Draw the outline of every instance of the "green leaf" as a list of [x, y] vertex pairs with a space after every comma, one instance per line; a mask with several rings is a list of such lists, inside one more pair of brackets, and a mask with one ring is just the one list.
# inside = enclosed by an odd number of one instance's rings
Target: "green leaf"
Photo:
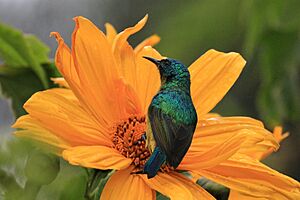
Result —
[[[41, 82], [41, 81], [33, 71], [28, 68], [23, 68], [21, 69], [8, 66], [0, 66], [0, 94], [2, 93], [6, 97], [12, 99], [12, 107], [17, 118], [18, 117], [27, 113], [25, 111], [23, 108], [23, 104], [29, 99], [31, 95], [40, 90], [45, 90]], [[50, 77], [55, 77], [60, 76], [53, 63], [43, 64], [47, 77], [48, 83], [51, 87], [56, 86], [50, 81]]]
[[21, 180], [24, 180], [24, 164], [28, 155], [32, 148], [31, 144], [21, 139], [11, 138], [6, 140], [1, 140], [0, 153], [0, 193], [2, 189], [3, 191], [4, 199], [19, 199], [20, 195], [22, 195], [23, 191], [22, 186], [17, 183]]
[[60, 158], [60, 171], [58, 175], [54, 181], [47, 185], [43, 185], [40, 190], [36, 198], [37, 199], [42, 199], [42, 200], [46, 199], [65, 200], [69, 199], [73, 200], [84, 200], [84, 196], [85, 188], [87, 180], [87, 177], [83, 168], [77, 166], [71, 165], [64, 160]]
[[[12, 75], [4, 75], [0, 73], [1, 93], [3, 94], [7, 97], [12, 99], [12, 107], [17, 118], [18, 117], [27, 113], [25, 111], [23, 108], [23, 104], [29, 99], [29, 97], [37, 91], [42, 90], [44, 89], [42, 85], [40, 80], [38, 78], [35, 73], [28, 69], [28, 70]], [[9, 72], [9, 69], [5, 70]]]
[[197, 184], [198, 184], [203, 188], [206, 190], [218, 200], [227, 200], [229, 196], [229, 192], [230, 190], [226, 187], [220, 184], [214, 182], [208, 179], [204, 178], [201, 178], [197, 180]]
[[[225, 51], [232, 51], [234, 44], [239, 42], [241, 34], [241, 26], [245, 25], [240, 22], [240, 0], [220, 0], [216, 1], [206, 0], [200, 1], [190, 1], [188, 4], [183, 1], [178, 1], [170, 6], [166, 7], [167, 2], [162, 3], [157, 12], [157, 20], [160, 20], [157, 33], [162, 39], [164, 41], [158, 44], [160, 51], [169, 56], [178, 59], [187, 64], [199, 56], [208, 49], [212, 48]], [[161, 13], [169, 17], [162, 17]]]
[[27, 51], [28, 49], [25, 42], [22, 34], [21, 31], [12, 28], [6, 25], [0, 23], [0, 56], [6, 64], [15, 67], [20, 67], [27, 66], [28, 64], [26, 60], [22, 55], [22, 52]]
[[89, 179], [87, 184], [85, 196], [87, 200], [96, 200], [100, 199], [100, 197], [105, 185], [109, 178], [114, 172], [115, 171], [109, 170], [100, 170], [92, 169], [90, 175], [89, 174]]
[[3, 199], [18, 199], [18, 197], [20, 194], [22, 190], [21, 186], [18, 184], [14, 176], [13, 176], [0, 168], [0, 191], [1, 193], [2, 191], [5, 198]]
[[257, 100], [260, 113], [270, 127], [283, 123], [284, 120], [289, 120], [293, 119], [295, 120], [300, 119], [299, 111], [297, 114], [300, 105], [299, 102], [300, 97], [299, 92], [299, 80], [296, 75], [299, 74], [299, 67], [300, 61], [298, 58], [300, 42], [297, 31], [284, 31], [270, 30], [263, 39], [259, 58], [261, 81]]
[[[66, 182], [63, 186], [63, 188], [60, 195], [58, 199], [60, 200], [73, 199], [79, 200], [83, 200], [85, 199], [84, 196], [85, 182], [86, 180], [84, 176], [82, 175], [76, 175]], [[99, 200], [99, 199], [100, 198], [96, 199]]]
[[245, 38], [243, 46], [244, 53], [243, 53], [247, 58], [251, 58], [253, 53], [254, 53], [255, 49], [260, 41], [261, 37], [263, 34], [266, 28], [267, 22], [266, 13], [265, 11], [269, 3], [268, 1], [244, 1], [243, 4], [244, 7], [243, 10], [248, 12], [249, 14], [245, 23], [246, 25]]
[[33, 35], [29, 35], [31, 34], [27, 35], [26, 34], [25, 38], [29, 48], [32, 50], [34, 59], [40, 64], [49, 63], [49, 60], [48, 55], [50, 51], [49, 47], [46, 45], [36, 37]]
[[[53, 62], [48, 63], [44, 64], [43, 63], [43, 68], [46, 69], [48, 77], [48, 80], [53, 77], [62, 77], [62, 76]], [[53, 87], [57, 87], [57, 85], [56, 85], [52, 83], [54, 82], [50, 81], [50, 88]]]
[[6, 191], [12, 190], [12, 189], [14, 190], [18, 188], [19, 189], [21, 189], [20, 185], [18, 184], [13, 176], [0, 168], [0, 181], [1, 179], [0, 184], [1, 188], [5, 190]]
[[36, 185], [46, 185], [52, 182], [56, 177], [60, 169], [59, 163], [59, 159], [58, 157], [51, 154], [47, 154], [42, 152], [40, 149], [37, 149], [30, 154], [25, 167], [25, 173], [27, 178], [27, 182], [30, 182], [35, 184]]
[[[36, 58], [42, 54], [48, 53], [38, 40], [31, 38], [34, 36], [29, 36], [29, 39], [24, 36], [21, 31], [16, 29], [0, 23], [0, 56], [3, 60], [6, 65], [12, 67], [20, 67], [31, 68], [35, 73], [41, 81], [44, 87], [44, 88], [48, 88], [48, 82], [47, 78], [46, 73], [42, 67], [40, 61], [45, 60], [45, 55], [42, 56], [42, 58]], [[37, 51], [41, 51], [37, 54], [36, 56]]]
[[[278, 27], [282, 30], [300, 30], [300, 25], [299, 27], [300, 21], [300, 11], [299, 13], [300, 5], [300, 1], [298, 0], [287, 0], [283, 1], [279, 0], [275, 0], [277, 1], [273, 2], [274, 6], [277, 6], [277, 11], [280, 11], [279, 15], [280, 19], [280, 27]], [[278, 8], [280, 5], [282, 9], [278, 10]]]
[[156, 192], [156, 200], [169, 200], [171, 199], [158, 192]]

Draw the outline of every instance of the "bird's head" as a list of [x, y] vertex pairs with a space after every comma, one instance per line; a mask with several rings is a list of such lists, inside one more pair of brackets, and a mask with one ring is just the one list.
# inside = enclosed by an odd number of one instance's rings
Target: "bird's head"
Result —
[[175, 79], [186, 78], [184, 77], [189, 78], [189, 73], [187, 67], [186, 67], [180, 62], [174, 59], [168, 58], [160, 60], [155, 59], [150, 57], [144, 56], [144, 58], [150, 61], [156, 65], [160, 73], [162, 80], [167, 79], [165, 80]]

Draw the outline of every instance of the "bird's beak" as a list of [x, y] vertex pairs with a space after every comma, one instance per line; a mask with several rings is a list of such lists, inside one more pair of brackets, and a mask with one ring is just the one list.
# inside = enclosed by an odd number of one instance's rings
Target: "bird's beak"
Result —
[[156, 65], [157, 66], [159, 66], [160, 61], [156, 59], [150, 57], [144, 56], [142, 57], [150, 61]]

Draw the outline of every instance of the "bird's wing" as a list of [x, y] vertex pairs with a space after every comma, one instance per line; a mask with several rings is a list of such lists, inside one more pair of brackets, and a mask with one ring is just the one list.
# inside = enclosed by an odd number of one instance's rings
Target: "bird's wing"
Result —
[[191, 143], [195, 126], [176, 123], [169, 115], [163, 113], [161, 109], [154, 106], [150, 106], [148, 111], [148, 115], [153, 135], [157, 145], [166, 153], [167, 157], [167, 162], [172, 166], [176, 168], [179, 164], [183, 158], [187, 151]]

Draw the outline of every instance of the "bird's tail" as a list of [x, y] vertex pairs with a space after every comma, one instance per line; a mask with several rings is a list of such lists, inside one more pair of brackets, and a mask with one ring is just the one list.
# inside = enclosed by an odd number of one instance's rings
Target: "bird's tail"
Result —
[[157, 173], [161, 166], [166, 160], [166, 156], [164, 152], [158, 147], [155, 147], [155, 148], [152, 154], [146, 163], [144, 167], [144, 168], [143, 172], [148, 174], [147, 175], [148, 179], [153, 178]]

